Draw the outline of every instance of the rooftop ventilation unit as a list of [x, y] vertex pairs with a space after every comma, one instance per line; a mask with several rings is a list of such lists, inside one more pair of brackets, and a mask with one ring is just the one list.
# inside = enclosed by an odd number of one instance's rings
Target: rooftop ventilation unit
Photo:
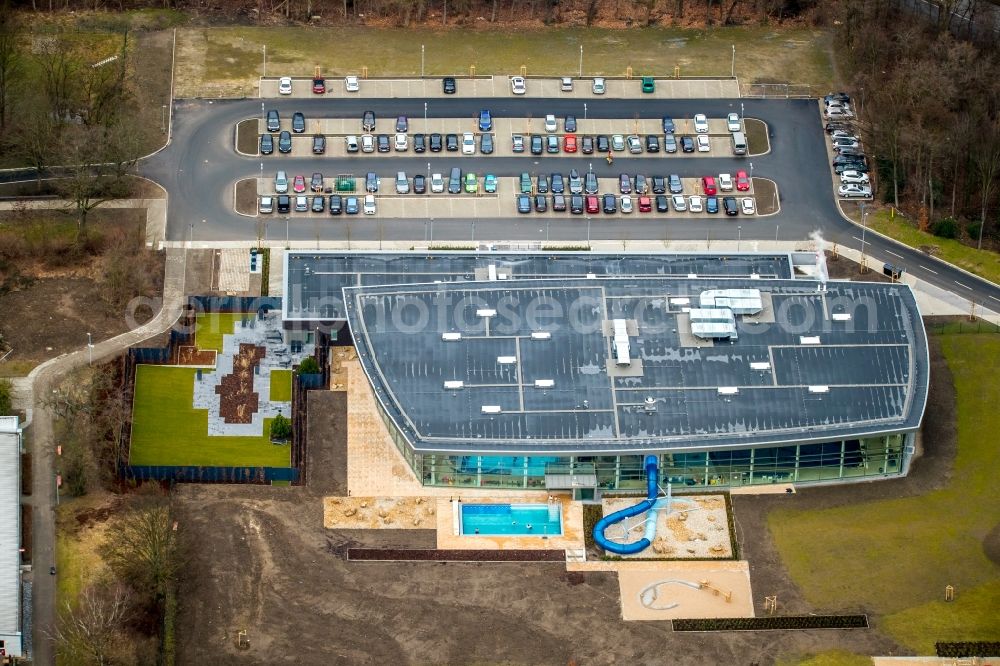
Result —
[[750, 365], [751, 369], [761, 371], [768, 371], [771, 367], [769, 362], [751, 362]]
[[481, 413], [486, 414], [498, 414], [502, 413], [502, 408], [498, 405], [483, 405], [481, 408]]
[[550, 379], [539, 379], [534, 381], [534, 386], [537, 388], [550, 388], [554, 387], [554, 380]]
[[808, 387], [809, 393], [818, 394], [823, 394], [829, 392], [829, 386], [823, 385], [813, 385]]
[[724, 289], [720, 290], [710, 290], [701, 292], [699, 296], [701, 308], [728, 308], [736, 315], [750, 315], [757, 314], [763, 310], [763, 304], [760, 289]]
[[627, 330], [626, 320], [622, 319], [612, 319], [614, 335], [612, 345], [617, 365], [630, 365], [631, 361], [630, 354], [630, 348]]
[[800, 344], [805, 345], [817, 345], [821, 343], [819, 336], [800, 336]]
[[496, 316], [497, 312], [493, 309], [480, 309], [476, 311], [477, 316], [487, 318]]
[[515, 364], [517, 361], [517, 356], [497, 356], [497, 363], [503, 365]]
[[739, 393], [738, 387], [718, 387], [718, 395], [735, 395]]
[[537, 332], [532, 332], [530, 336], [532, 340], [549, 340], [551, 337], [551, 333], [547, 331], [535, 331]]
[[676, 305], [683, 305], [685, 306], [690, 305], [690, 299], [686, 297], [675, 297], [669, 299], [671, 304]]
[[835, 321], [849, 321], [852, 319], [852, 315], [849, 313], [835, 313], [830, 316]]
[[442, 334], [442, 341], [458, 341], [462, 339], [462, 334], [458, 332], [448, 332]]
[[490, 281], [494, 281], [498, 280], [496, 267], [493, 263], [488, 266], [488, 278]]
[[444, 388], [452, 390], [458, 389], [462, 389], [464, 386], [464, 382], [459, 380], [444, 381]]
[[733, 312], [726, 308], [692, 308], [689, 312], [692, 335], [702, 339], [730, 339], [734, 340], [738, 338]]
[[656, 400], [651, 396], [647, 396], [644, 400], [644, 408], [645, 412], [650, 413], [656, 412], [657, 410]]

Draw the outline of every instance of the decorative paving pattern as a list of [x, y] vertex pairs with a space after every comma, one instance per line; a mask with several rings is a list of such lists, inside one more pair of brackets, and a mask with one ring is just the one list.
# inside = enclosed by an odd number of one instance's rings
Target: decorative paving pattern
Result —
[[238, 423], [250, 423], [259, 406], [259, 394], [253, 391], [253, 377], [266, 350], [262, 347], [242, 342], [239, 348], [239, 352], [233, 360], [233, 372], [222, 377], [221, 382], [215, 387], [215, 391], [220, 397], [220, 414], [227, 424]]

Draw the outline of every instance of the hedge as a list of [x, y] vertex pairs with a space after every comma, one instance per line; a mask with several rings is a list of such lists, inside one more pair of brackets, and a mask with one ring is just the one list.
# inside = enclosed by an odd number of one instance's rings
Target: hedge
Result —
[[935, 643], [936, 652], [938, 657], [953, 658], [988, 657], [1000, 657], [1000, 641], [971, 641], [969, 642], [939, 642]]
[[565, 550], [461, 550], [349, 548], [347, 552], [347, 561], [415, 561], [456, 562], [565, 562]]
[[868, 628], [867, 615], [809, 615], [807, 616], [771, 616], [740, 618], [673, 619], [672, 626], [674, 631], [743, 631], [813, 629], [843, 629]]

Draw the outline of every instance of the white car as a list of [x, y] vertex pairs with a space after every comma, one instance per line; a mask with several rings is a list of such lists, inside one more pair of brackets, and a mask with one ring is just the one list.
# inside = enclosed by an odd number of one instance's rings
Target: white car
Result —
[[273, 212], [273, 196], [262, 196], [259, 201], [259, 214], [269, 214]]
[[376, 200], [374, 194], [369, 194], [364, 197], [363, 211], [365, 215], [374, 215], [376, 212]]
[[563, 92], [573, 92], [573, 81], [572, 77], [561, 77], [560, 82], [560, 90]]
[[396, 133], [394, 139], [394, 145], [395, 151], [400, 152], [404, 152], [408, 150], [408, 141], [407, 134], [403, 133]]
[[626, 195], [621, 196], [620, 207], [621, 213], [628, 214], [633, 212], [633, 205], [631, 196]]
[[733, 181], [731, 175], [727, 173], [724, 173], [719, 175], [717, 184], [720, 191], [732, 191], [733, 187]]
[[606, 90], [606, 85], [604, 77], [597, 77], [593, 79], [592, 89], [592, 93], [596, 95], [601, 95], [605, 94]]
[[709, 132], [708, 120], [705, 114], [695, 114], [693, 120], [696, 133], [700, 134]]
[[375, 152], [375, 139], [373, 135], [369, 134], [364, 134], [361, 138], [361, 148], [362, 152], [367, 153], [371, 153]]
[[276, 194], [284, 194], [288, 193], [289, 181], [287, 174], [284, 170], [279, 170], [276, 174], [274, 182], [274, 186]]
[[742, 198], [741, 201], [741, 209], [743, 215], [755, 215], [755, 203], [753, 198]]
[[545, 131], [551, 133], [556, 132], [558, 128], [558, 124], [555, 115], [551, 114], [545, 115], [544, 123], [544, 127]]
[[850, 198], [866, 198], [871, 197], [872, 192], [870, 186], [858, 184], [843, 184], [838, 189], [839, 197]]
[[356, 76], [346, 76], [345, 79], [345, 90], [348, 92], [358, 92], [360, 88], [359, 78]]
[[625, 150], [625, 140], [624, 135], [616, 134], [611, 137], [611, 146], [612, 150], [620, 152]]
[[292, 95], [292, 77], [281, 77], [279, 80], [278, 92], [282, 95]]
[[671, 196], [671, 200], [673, 207], [676, 212], [685, 212], [687, 209], [687, 201], [683, 194], [676, 194]]
[[701, 197], [696, 195], [689, 196], [688, 204], [688, 208], [690, 212], [694, 213], [698, 213], [703, 212], [703, 203]]
[[860, 139], [850, 131], [846, 130], [836, 130], [830, 134], [831, 141], [832, 140], [843, 138], [847, 138], [857, 140]]
[[742, 127], [740, 116], [734, 112], [730, 112], [727, 117], [727, 130], [730, 132], [736, 132], [741, 131]]
[[524, 78], [519, 76], [515, 76], [511, 78], [511, 84], [512, 94], [517, 95], [522, 95], [526, 94], [526, 83]]
[[848, 184], [852, 184], [867, 185], [870, 181], [869, 174], [854, 170], [848, 170], [841, 173], [840, 178], [841, 184], [845, 185]]
[[839, 139], [835, 139], [832, 143], [833, 148], [838, 151], [845, 148], [853, 149], [860, 148], [860, 142], [855, 139], [845, 138], [841, 138]]
[[475, 154], [476, 146], [474, 133], [470, 132], [465, 132], [463, 135], [461, 151], [465, 155], [471, 155]]
[[709, 152], [711, 149], [710, 140], [707, 135], [698, 135], [696, 138], [697, 148], [698, 152]]
[[825, 117], [828, 119], [849, 119], [854, 118], [853, 112], [847, 107], [835, 107], [833, 108], [829, 108], [825, 110]]
[[442, 193], [444, 190], [445, 184], [441, 173], [433, 173], [430, 180], [431, 192], [434, 193]]

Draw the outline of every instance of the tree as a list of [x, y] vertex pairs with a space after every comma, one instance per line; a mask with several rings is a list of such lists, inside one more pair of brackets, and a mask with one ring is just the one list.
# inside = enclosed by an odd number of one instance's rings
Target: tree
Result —
[[108, 588], [91, 585], [84, 590], [73, 605], [69, 600], [59, 612], [56, 628], [53, 637], [56, 643], [59, 656], [65, 663], [103, 665], [132, 662], [129, 658], [130, 647], [125, 639], [125, 628], [132, 615], [131, 597], [127, 589], [118, 585]]
[[302, 362], [297, 366], [296, 371], [297, 374], [315, 374], [321, 372], [318, 364], [314, 357], [308, 356], [302, 360]]
[[9, 379], [0, 379], [0, 416], [12, 415], [13, 411], [13, 386]]
[[104, 560], [119, 579], [128, 582], [138, 592], [154, 603], [161, 613], [168, 593], [172, 588], [183, 562], [181, 542], [167, 502], [163, 497], [145, 498], [139, 505], [126, 513], [111, 525], [101, 551]]
[[982, 249], [982, 238], [988, 219], [988, 208], [990, 200], [996, 188], [998, 176], [1000, 176], [1000, 119], [996, 119], [982, 133], [973, 153], [973, 160], [979, 177], [981, 214], [977, 245], [977, 249]]
[[270, 427], [270, 439], [273, 441], [286, 441], [290, 439], [292, 435], [292, 425], [290, 420], [279, 413], [271, 422]]
[[21, 36], [21, 25], [15, 14], [10, 8], [8, 2], [5, 0], [0, 7], [0, 129], [7, 126], [11, 100], [17, 91], [23, 74], [20, 46]]

